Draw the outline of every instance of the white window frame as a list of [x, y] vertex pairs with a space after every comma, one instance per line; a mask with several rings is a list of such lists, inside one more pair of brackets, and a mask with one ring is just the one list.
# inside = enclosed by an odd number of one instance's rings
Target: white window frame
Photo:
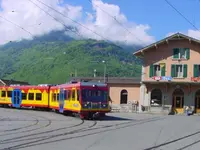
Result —
[[161, 76], [161, 68], [159, 64], [155, 64], [153, 70], [154, 68], [153, 72], [154, 70], [154, 76]]
[[[179, 59], [183, 59], [181, 58], [186, 59], [186, 54], [187, 56], [186, 51], [186, 49], [184, 48], [179, 48]], [[184, 57], [181, 57], [181, 51], [184, 51]]]
[[[184, 72], [184, 65], [180, 64], [176, 64], [175, 67], [175, 73], [177, 78], [183, 78]], [[183, 67], [182, 68], [182, 72], [180, 72], [181, 69], [179, 68], [177, 72], [177, 67], [179, 66]]]

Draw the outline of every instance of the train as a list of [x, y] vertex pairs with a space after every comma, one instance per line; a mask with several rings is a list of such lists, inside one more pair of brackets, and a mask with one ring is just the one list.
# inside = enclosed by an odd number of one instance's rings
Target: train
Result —
[[106, 83], [94, 82], [85, 82], [81, 81], [81, 82], [72, 81], [64, 84], [54, 85], [47, 84], [33, 85], [18, 85], [0, 86], [0, 104], [2, 107], [21, 108], [25, 108], [45, 110], [51, 110], [56, 112], [80, 117], [82, 119], [91, 119], [96, 118], [103, 117], [111, 110], [109, 104], [108, 87]]

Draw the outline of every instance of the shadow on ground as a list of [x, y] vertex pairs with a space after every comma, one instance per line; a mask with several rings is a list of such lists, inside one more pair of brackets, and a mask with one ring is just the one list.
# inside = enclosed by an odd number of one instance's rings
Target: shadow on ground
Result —
[[131, 119], [119, 117], [113, 116], [106, 116], [101, 119], [104, 121], [130, 121], [130, 120], [134, 121], [136, 119]]

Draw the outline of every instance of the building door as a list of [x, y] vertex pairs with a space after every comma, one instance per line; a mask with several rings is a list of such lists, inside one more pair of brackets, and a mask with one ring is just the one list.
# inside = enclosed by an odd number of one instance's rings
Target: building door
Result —
[[121, 93], [120, 100], [120, 104], [127, 104], [128, 98], [128, 94], [127, 90], [122, 90]]
[[176, 89], [173, 93], [172, 107], [174, 108], [174, 112], [175, 111], [178, 113], [183, 113], [184, 111], [183, 107], [184, 105], [184, 92], [180, 89]]
[[195, 111], [196, 113], [200, 113], [200, 90], [198, 90], [195, 94]]

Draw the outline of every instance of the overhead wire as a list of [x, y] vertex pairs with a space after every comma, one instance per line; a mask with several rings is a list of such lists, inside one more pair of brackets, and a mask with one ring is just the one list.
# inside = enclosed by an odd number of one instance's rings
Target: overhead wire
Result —
[[144, 43], [141, 39], [136, 36], [128, 29], [119, 21], [118, 21], [116, 17], [111, 15], [111, 14], [106, 11], [99, 6], [93, 3], [92, 2], [92, 0], [88, 0], [89, 2], [94, 5], [98, 8], [103, 12], [108, 15], [108, 16], [112, 18], [123, 28], [130, 34], [134, 36], [137, 40], [141, 42], [141, 44], [145, 44]]
[[32, 36], [30, 37], [34, 37], [34, 35], [30, 32], [21, 26], [13, 22], [2, 16], [0, 16], [0, 18], [1, 18], [6, 21], [10, 23], [23, 30], [29, 34]]
[[[68, 16], [67, 16], [54, 8], [39, 0], [35, 0], [37, 1], [45, 6], [61, 15], [66, 18], [70, 20], [76, 24], [77, 24], [82, 27], [91, 32], [100, 37], [106, 41], [114, 44], [117, 45], [117, 43], [115, 42], [113, 42], [107, 38], [106, 38], [100, 34], [92, 30], [81, 23], [73, 19]], [[46, 11], [34, 2], [31, 0], [29, 0], [29, 1], [42, 10], [44, 11]], [[131, 47], [135, 47], [133, 48], [138, 49], [134, 46]]]
[[170, 6], [181, 16], [192, 26], [197, 30], [200, 31], [193, 23], [180, 12], [174, 5], [167, 0], [163, 0]]
[[[82, 27], [90, 31], [100, 37], [106, 41], [110, 41], [109, 42], [111, 41], [109, 40], [103, 36], [96, 32], [85, 26], [79, 22], [69, 17], [57, 10], [50, 6], [39, 0], [35, 0], [37, 1], [44, 5], [50, 9], [51, 9], [58, 13], [64, 17], [68, 19]], [[29, 1], [42, 10], [48, 14], [50, 14], [34, 2], [31, 0], [29, 0]], [[48, 15], [52, 17], [54, 16], [50, 15]]]

